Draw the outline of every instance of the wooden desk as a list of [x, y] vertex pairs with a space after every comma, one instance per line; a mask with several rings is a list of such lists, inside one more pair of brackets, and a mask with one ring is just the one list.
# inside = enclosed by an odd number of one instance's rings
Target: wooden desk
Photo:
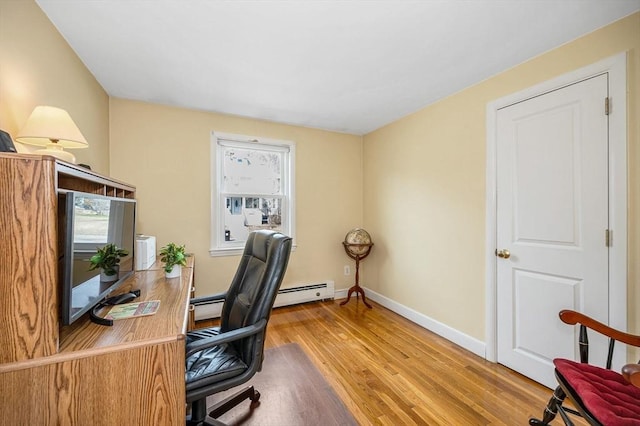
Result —
[[[186, 256], [187, 256], [186, 261], [187, 263], [186, 268], [191, 268], [191, 292], [189, 297], [190, 299], [195, 297], [195, 293], [194, 278], [195, 275], [193, 270], [194, 266], [195, 259], [193, 253], [187, 253]], [[188, 315], [187, 330], [190, 331], [195, 329], [195, 306], [190, 305]], [[148, 269], [142, 271], [146, 272], [151, 271], [164, 270], [164, 263], [158, 258]]]
[[185, 337], [193, 274], [193, 257], [190, 266], [182, 268], [182, 278], [165, 279], [163, 270], [137, 271], [122, 287], [123, 291], [137, 288], [141, 290], [140, 300], [161, 300], [160, 308], [155, 315], [115, 321], [112, 328], [91, 323], [87, 314], [72, 325], [60, 328], [60, 349], [54, 355], [0, 365], [0, 425], [130, 425], [183, 425], [185, 421]]

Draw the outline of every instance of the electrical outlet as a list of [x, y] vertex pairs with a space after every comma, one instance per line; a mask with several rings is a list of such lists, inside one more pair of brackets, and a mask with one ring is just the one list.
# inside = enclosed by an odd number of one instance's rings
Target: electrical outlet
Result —
[[349, 265], [345, 265], [344, 268], [344, 274], [345, 276], [349, 276], [351, 272], [350, 267]]

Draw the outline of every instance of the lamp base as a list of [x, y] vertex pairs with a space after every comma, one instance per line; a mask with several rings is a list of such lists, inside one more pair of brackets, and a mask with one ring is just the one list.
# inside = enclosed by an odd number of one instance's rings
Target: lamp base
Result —
[[64, 151], [63, 147], [58, 144], [52, 142], [47, 144], [46, 148], [40, 149], [35, 151], [36, 154], [43, 155], [49, 155], [74, 164], [76, 163], [76, 159], [74, 155], [69, 152]]

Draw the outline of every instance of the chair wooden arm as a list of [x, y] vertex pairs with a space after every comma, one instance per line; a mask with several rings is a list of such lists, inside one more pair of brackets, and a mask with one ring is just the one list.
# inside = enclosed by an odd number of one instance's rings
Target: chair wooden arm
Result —
[[559, 313], [560, 318], [564, 323], [572, 325], [581, 324], [602, 334], [617, 341], [619, 341], [632, 346], [640, 347], [640, 336], [626, 333], [620, 331], [612, 328], [585, 315], [571, 310], [564, 310]]
[[626, 364], [622, 369], [622, 374], [625, 379], [630, 383], [636, 386], [636, 387], [640, 387], [640, 364]]

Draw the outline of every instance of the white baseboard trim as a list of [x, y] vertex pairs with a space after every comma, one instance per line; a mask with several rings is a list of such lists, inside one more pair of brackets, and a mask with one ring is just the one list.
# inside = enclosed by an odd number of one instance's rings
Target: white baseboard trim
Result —
[[[454, 343], [484, 359], [486, 356], [486, 343], [478, 340], [442, 323], [416, 311], [364, 287], [366, 297], [378, 303], [388, 309], [417, 324], [422, 327]], [[338, 290], [334, 298], [338, 298]], [[346, 297], [346, 289], [343, 298]]]
[[[312, 301], [333, 299], [335, 298], [334, 291], [335, 284], [333, 280], [327, 280], [323, 282], [303, 284], [279, 289], [276, 296], [273, 307], [288, 306]], [[219, 300], [214, 302], [202, 303], [195, 306], [195, 321], [201, 320], [219, 318], [222, 312], [224, 300]]]
[[334, 300], [337, 299], [344, 299], [346, 298], [348, 293], [348, 289], [342, 289], [340, 290], [335, 290], [334, 295]]

